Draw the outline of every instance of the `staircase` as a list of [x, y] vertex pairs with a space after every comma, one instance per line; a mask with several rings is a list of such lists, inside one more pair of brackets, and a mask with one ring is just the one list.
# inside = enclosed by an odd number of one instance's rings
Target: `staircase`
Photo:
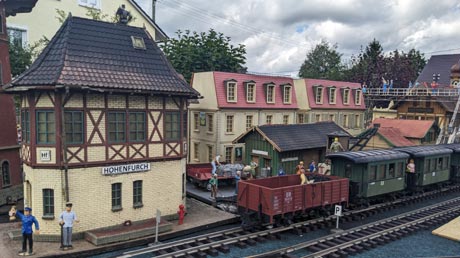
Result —
[[350, 148], [351, 151], [357, 150], [358, 151], [362, 150], [367, 144], [372, 137], [377, 133], [378, 129], [381, 126], [378, 124], [374, 124], [374, 127], [370, 128], [357, 136], [353, 139], [357, 140]]

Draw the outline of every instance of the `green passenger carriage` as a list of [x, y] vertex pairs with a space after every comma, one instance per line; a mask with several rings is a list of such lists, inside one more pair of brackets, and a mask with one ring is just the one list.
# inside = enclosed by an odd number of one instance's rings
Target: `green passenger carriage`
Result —
[[404, 152], [410, 155], [410, 158], [414, 160], [416, 177], [416, 186], [418, 190], [428, 187], [431, 187], [449, 181], [450, 177], [451, 155], [453, 153], [452, 149], [441, 146], [416, 146], [412, 147], [397, 148], [393, 150]]
[[354, 202], [362, 200], [382, 199], [388, 197], [392, 197], [405, 189], [405, 180], [404, 173], [409, 154], [392, 150], [369, 150], [369, 151], [329, 153], [328, 157], [331, 161], [331, 174], [336, 176], [345, 177], [350, 179], [350, 199]]

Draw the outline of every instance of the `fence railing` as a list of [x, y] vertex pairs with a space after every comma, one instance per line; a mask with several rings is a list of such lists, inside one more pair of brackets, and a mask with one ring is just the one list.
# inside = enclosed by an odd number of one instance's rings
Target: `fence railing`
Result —
[[460, 89], [444, 88], [440, 89], [422, 88], [396, 88], [392, 89], [374, 88], [369, 88], [363, 91], [364, 95], [373, 96], [459, 96], [460, 92]]

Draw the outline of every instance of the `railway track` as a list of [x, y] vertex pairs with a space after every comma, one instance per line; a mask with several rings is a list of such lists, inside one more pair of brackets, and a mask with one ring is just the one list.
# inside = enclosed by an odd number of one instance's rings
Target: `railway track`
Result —
[[[352, 254], [358, 253], [364, 250], [369, 250], [375, 247], [401, 238], [417, 230], [424, 229], [432, 225], [440, 224], [452, 219], [460, 214], [460, 198], [456, 198], [444, 202], [382, 220], [364, 225], [359, 227], [330, 235], [304, 243], [253, 256], [251, 258], [264, 257], [291, 257], [315, 258], [322, 257], [346, 257]], [[308, 254], [299, 256], [291, 254], [298, 251], [311, 252]]]
[[[292, 224], [288, 226], [264, 230], [256, 232], [246, 231], [239, 227], [204, 235], [147, 247], [127, 252], [120, 256], [124, 258], [150, 255], [153, 257], [199, 257], [216, 256], [219, 252], [227, 253], [232, 245], [242, 248], [271, 240], [280, 239], [282, 233], [290, 232], [301, 235], [301, 234], [320, 229], [331, 227], [335, 224], [336, 217], [332, 215], [328, 217], [318, 218]], [[406, 197], [390, 202], [374, 205], [357, 210], [352, 210], [344, 211], [340, 220], [345, 221], [360, 220], [366, 217], [404, 205], [429, 199], [448, 192], [460, 190], [460, 186], [454, 186], [413, 196]]]

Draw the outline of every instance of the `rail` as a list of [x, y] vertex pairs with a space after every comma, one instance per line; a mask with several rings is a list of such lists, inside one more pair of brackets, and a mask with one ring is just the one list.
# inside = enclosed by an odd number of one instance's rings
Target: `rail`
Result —
[[301, 251], [308, 250], [312, 253], [302, 256], [303, 258], [324, 257], [334, 254], [338, 256], [345, 254], [345, 256], [350, 252], [356, 252], [363, 249], [370, 249], [374, 246], [399, 238], [415, 230], [413, 227], [431, 222], [437, 218], [448, 215], [450, 219], [460, 214], [460, 207], [457, 206], [460, 202], [459, 197], [453, 199], [395, 216], [337, 233], [303, 243], [269, 252], [252, 256], [250, 258], [263, 257], [282, 257], [289, 254], [290, 258], [295, 256], [290, 253]]
[[[313, 231], [319, 228], [327, 227], [333, 225], [336, 217], [333, 215], [323, 218], [319, 218], [297, 223], [284, 227], [270, 229], [257, 232], [251, 232], [245, 231], [240, 228], [234, 228], [213, 233], [189, 238], [176, 241], [147, 247], [125, 252], [120, 257], [124, 258], [133, 257], [143, 257], [151, 255], [155, 257], [185, 257], [191, 255], [205, 256], [208, 254], [212, 256], [220, 252], [224, 253], [229, 251], [229, 247], [233, 244], [243, 246], [247, 243], [250, 245], [269, 240], [277, 239], [279, 234], [287, 231], [291, 231], [299, 233], [302, 232]], [[345, 210], [341, 219], [353, 220], [363, 216], [368, 216], [404, 203], [411, 202], [427, 198], [450, 191], [456, 191], [460, 190], [459, 184], [433, 191], [406, 197], [385, 203], [377, 204], [364, 208], [356, 210]]]
[[455, 97], [460, 95], [460, 89], [446, 88], [435, 89], [427, 88], [399, 88], [387, 89], [385, 90], [381, 88], [367, 88], [365, 91], [364, 96], [393, 96], [397, 97], [408, 96], [432, 96], [451, 97]]

